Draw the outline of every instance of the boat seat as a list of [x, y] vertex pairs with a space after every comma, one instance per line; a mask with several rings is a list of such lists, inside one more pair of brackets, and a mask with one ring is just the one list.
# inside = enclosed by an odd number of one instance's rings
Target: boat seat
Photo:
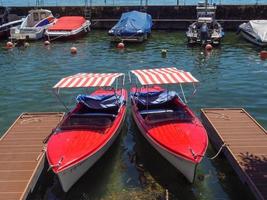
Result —
[[193, 118], [184, 110], [167, 110], [161, 109], [163, 110], [147, 110], [153, 112], [143, 112], [145, 113], [140, 115], [144, 115], [146, 114], [146, 116], [144, 116], [144, 118], [147, 124], [152, 124], [156, 123], [173, 121], [184, 122], [190, 122]]
[[103, 113], [75, 113], [71, 114], [71, 116], [82, 117], [95, 117], [93, 116], [98, 117], [106, 117], [115, 118], [116, 116], [115, 114]]
[[174, 99], [178, 96], [176, 92], [174, 91], [159, 91], [161, 92], [156, 92], [140, 93], [136, 93], [134, 96], [135, 102], [136, 100], [137, 107], [141, 110], [147, 109], [148, 107], [152, 109], [160, 109], [164, 108], [166, 109], [172, 106], [173, 99]]
[[106, 113], [117, 114], [119, 108], [125, 101], [123, 97], [124, 96], [119, 96], [114, 94], [110, 94], [108, 95], [79, 95], [76, 97], [76, 101], [81, 104], [84, 105], [85, 109], [82, 110], [82, 113]]
[[175, 111], [168, 109], [153, 109], [151, 110], [143, 110], [139, 112], [141, 115], [153, 114], [166, 113], [170, 113]]
[[111, 114], [101, 113], [74, 113], [73, 115], [72, 113], [69, 117], [60, 127], [62, 130], [73, 129], [104, 129], [109, 128], [112, 124], [116, 116]]

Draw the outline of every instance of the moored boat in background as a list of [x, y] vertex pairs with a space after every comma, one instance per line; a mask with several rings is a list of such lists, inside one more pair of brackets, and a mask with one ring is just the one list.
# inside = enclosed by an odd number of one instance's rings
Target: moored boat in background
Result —
[[10, 29], [13, 27], [15, 27], [21, 24], [23, 20], [18, 16], [14, 14], [10, 14], [8, 9], [4, 7], [0, 9], [0, 40], [3, 39], [8, 38], [10, 35]]
[[45, 30], [54, 23], [55, 19], [50, 10], [40, 9], [33, 9], [35, 10], [30, 10], [28, 16], [25, 18], [20, 26], [14, 27], [10, 29], [10, 38], [13, 40], [37, 40], [43, 38]]
[[199, 81], [193, 77], [191, 73], [179, 70], [173, 67], [171, 68], [148, 69], [142, 70], [133, 70], [131, 71], [138, 79], [142, 86], [138, 89], [136, 86], [131, 89], [131, 108], [133, 118], [142, 134], [153, 147], [167, 160], [183, 174], [191, 184], [194, 180], [197, 166], [201, 161], [206, 151], [208, 144], [208, 140], [206, 131], [200, 121], [187, 105], [186, 105], [175, 91], [170, 91], [158, 85], [169, 84], [179, 84], [185, 101], [186, 101], [181, 84], [184, 83], [195, 83]]
[[221, 42], [221, 40], [224, 36], [224, 32], [222, 26], [217, 22], [215, 18], [216, 6], [214, 5], [209, 5], [207, 1], [207, 0], [204, 2], [206, 3], [199, 3], [196, 9], [197, 9], [197, 21], [193, 23], [188, 27], [188, 32], [187, 30], [186, 35], [188, 40], [188, 44], [208, 44], [219, 45]]
[[[49, 164], [53, 171], [58, 176], [61, 186], [66, 193], [92, 165], [105, 153], [115, 140], [119, 134], [125, 118], [126, 112], [127, 91], [122, 88], [117, 88], [120, 79], [123, 88], [124, 82], [124, 74], [120, 73], [104, 73], [100, 74], [86, 73], [81, 73], [61, 79], [53, 88], [57, 91], [63, 88], [80, 88], [99, 87], [88, 95], [78, 95], [76, 99], [77, 100], [77, 104], [74, 109], [65, 116], [63, 120], [58, 126], [48, 140], [46, 154]], [[112, 88], [111, 86], [116, 80], [116, 89]]]
[[114, 26], [108, 31], [108, 35], [111, 37], [111, 41], [122, 42], [120, 41], [133, 42], [143, 42], [143, 41], [148, 39], [148, 38], [151, 33], [151, 28], [153, 24], [152, 21], [151, 15], [148, 14], [143, 12], [136, 11], [133, 11], [129, 12], [123, 13], [120, 19], [115, 26]]
[[46, 37], [49, 39], [69, 39], [76, 38], [80, 36], [89, 32], [90, 30], [90, 25], [91, 25], [90, 21], [81, 16], [63, 16], [65, 17], [60, 17], [55, 23], [55, 24], [48, 28], [45, 32]]
[[244, 38], [252, 43], [257, 45], [260, 46], [267, 46], [267, 20], [250, 20], [249, 22], [239, 25], [239, 31]]

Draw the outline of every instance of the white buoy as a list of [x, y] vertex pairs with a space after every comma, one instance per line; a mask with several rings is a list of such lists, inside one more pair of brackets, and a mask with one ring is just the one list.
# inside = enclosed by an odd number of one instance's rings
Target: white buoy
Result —
[[27, 42], [25, 42], [24, 45], [24, 47], [29, 47], [31, 45]]
[[50, 45], [50, 41], [46, 40], [44, 43], [44, 45], [47, 45], [45, 46]]
[[169, 50], [165, 49], [162, 49], [161, 51], [161, 55], [164, 59], [167, 55], [167, 51]]

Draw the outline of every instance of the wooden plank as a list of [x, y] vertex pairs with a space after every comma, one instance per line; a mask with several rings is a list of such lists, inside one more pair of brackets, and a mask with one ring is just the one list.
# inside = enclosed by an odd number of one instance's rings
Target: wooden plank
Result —
[[0, 139], [0, 200], [8, 199], [12, 199], [16, 200], [20, 199], [24, 200], [33, 189], [43, 168], [45, 156], [43, 150], [44, 146], [43, 141], [51, 132], [52, 129], [55, 128], [62, 118], [65, 113], [25, 113], [20, 115], [13, 124]]
[[25, 181], [29, 180], [30, 177], [32, 173], [32, 169], [27, 169], [29, 170], [0, 170], [0, 182], [7, 181]]
[[228, 145], [223, 151], [232, 166], [242, 181], [246, 182], [257, 199], [264, 200], [262, 199], [267, 199], [267, 149], [267, 132], [263, 127], [242, 108], [235, 108], [231, 109], [225, 108], [217, 108], [213, 109], [202, 109], [201, 112], [203, 123], [208, 132], [210, 139], [217, 149], [224, 143]]
[[3, 196], [5, 200], [15, 200], [19, 199], [22, 193], [23, 192], [0, 192], [0, 199], [2, 195], [2, 198]]

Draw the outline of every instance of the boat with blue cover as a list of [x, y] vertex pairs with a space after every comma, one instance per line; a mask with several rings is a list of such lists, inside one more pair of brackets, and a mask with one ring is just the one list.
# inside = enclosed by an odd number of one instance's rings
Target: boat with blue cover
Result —
[[153, 24], [151, 15], [148, 14], [143, 12], [136, 11], [133, 11], [129, 12], [123, 13], [120, 19], [117, 23], [113, 28], [109, 30], [108, 34], [111, 38], [112, 41], [121, 42], [119, 41], [138, 42], [142, 42], [148, 38], [148, 37], [151, 33], [151, 28]]

